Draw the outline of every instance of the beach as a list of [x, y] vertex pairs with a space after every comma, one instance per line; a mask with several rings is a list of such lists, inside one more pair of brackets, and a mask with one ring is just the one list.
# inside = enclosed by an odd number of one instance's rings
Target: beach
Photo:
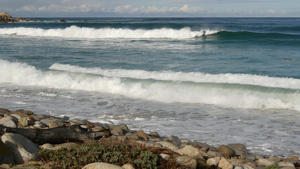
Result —
[[[299, 72], [299, 18], [126, 18], [28, 18], [32, 21], [0, 24], [0, 107], [12, 110], [25, 109], [40, 114], [46, 114], [51, 116], [84, 119], [94, 123], [119, 125], [124, 123], [132, 130], [142, 130], [146, 133], [157, 132], [162, 136], [168, 137], [173, 135], [183, 139], [195, 140], [215, 147], [235, 143], [244, 144], [251, 153], [275, 156], [299, 156], [300, 127], [298, 122], [300, 117], [299, 94], [300, 79]], [[67, 22], [59, 22], [63, 19]]]

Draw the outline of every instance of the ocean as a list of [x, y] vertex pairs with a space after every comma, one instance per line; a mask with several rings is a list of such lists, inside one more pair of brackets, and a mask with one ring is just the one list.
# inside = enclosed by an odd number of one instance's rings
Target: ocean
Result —
[[0, 24], [0, 107], [12, 110], [21, 109], [30, 110], [37, 114], [48, 114], [60, 117], [64, 116], [111, 124], [126, 124], [133, 130], [141, 129], [147, 132], [157, 131], [161, 136], [176, 136], [205, 143], [216, 146], [231, 143], [242, 143], [253, 153], [267, 155], [284, 156], [293, 155], [300, 156], [300, 38], [300, 18], [65, 18], [66, 23], [59, 22], [60, 18], [29, 18], [38, 21]]

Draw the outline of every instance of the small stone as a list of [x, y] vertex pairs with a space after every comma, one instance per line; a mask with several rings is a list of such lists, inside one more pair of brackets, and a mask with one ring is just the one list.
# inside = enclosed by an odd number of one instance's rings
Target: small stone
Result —
[[218, 151], [222, 154], [227, 158], [228, 158], [232, 157], [236, 155], [234, 150], [231, 148], [225, 145], [221, 145], [220, 147], [219, 145]]
[[213, 158], [209, 158], [207, 161], [207, 165], [212, 166], [212, 165], [217, 166], [218, 166], [219, 162], [221, 158], [219, 157], [215, 157]]
[[182, 165], [183, 165], [189, 166], [189, 168], [194, 169], [196, 169], [197, 163], [196, 159], [190, 158], [192, 157], [184, 156], [180, 156], [176, 158], [176, 162]]
[[256, 155], [252, 154], [249, 154], [245, 156], [245, 159], [250, 162], [254, 162], [256, 159]]
[[162, 153], [162, 154], [159, 155], [164, 159], [167, 160], [170, 158], [170, 155]]
[[10, 120], [6, 122], [2, 125], [4, 126], [12, 128], [16, 128], [17, 126], [15, 122], [11, 120]]
[[125, 169], [119, 166], [107, 163], [97, 162], [96, 163], [92, 163], [87, 165], [82, 168], [83, 169]]
[[201, 154], [201, 151], [198, 149], [190, 145], [187, 145], [183, 148], [178, 150], [177, 152], [181, 155], [186, 155], [190, 157], [198, 157], [203, 158]]
[[233, 169], [244, 169], [244, 167], [242, 166], [237, 165], [233, 167], [235, 168]]
[[274, 164], [275, 162], [274, 161], [269, 159], [264, 159], [262, 158], [258, 160], [257, 163], [258, 166], [269, 166]]
[[46, 143], [42, 145], [41, 148], [45, 150], [52, 150], [52, 149], [54, 146], [53, 145], [49, 143]]
[[207, 153], [208, 156], [211, 157], [221, 157], [222, 156], [220, 152], [217, 152], [209, 150]]
[[156, 142], [162, 145], [162, 147], [163, 147], [167, 148], [176, 152], [179, 148], [178, 147], [178, 146], [170, 142], [166, 141], [159, 141], [161, 142]]
[[105, 128], [100, 126], [96, 126], [91, 129], [93, 131], [98, 131], [96, 132], [103, 131], [105, 130]]
[[137, 135], [142, 138], [143, 138], [143, 140], [147, 141], [148, 139], [147, 140], [147, 135], [141, 130], [140, 130], [136, 132], [136, 136]]
[[219, 162], [218, 167], [222, 168], [223, 169], [233, 169], [233, 165], [223, 157], [222, 156]]

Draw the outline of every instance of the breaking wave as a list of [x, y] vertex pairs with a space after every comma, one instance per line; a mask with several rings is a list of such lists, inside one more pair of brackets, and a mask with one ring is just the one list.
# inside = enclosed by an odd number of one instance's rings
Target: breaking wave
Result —
[[299, 91], [300, 79], [284, 78], [280, 78], [264, 76], [244, 74], [209, 74], [194, 72], [186, 73], [182, 72], [160, 71], [152, 72], [141, 70], [123, 70], [119, 69], [105, 70], [98, 68], [86, 68], [69, 65], [54, 64], [46, 71], [39, 70], [32, 66], [23, 63], [11, 62], [0, 60], [0, 77], [1, 75], [0, 83], [11, 83], [17, 85], [35, 86], [65, 90], [75, 90], [122, 95], [131, 98], [150, 100], [159, 102], [176, 103], [207, 104], [211, 104], [223, 107], [258, 109], [287, 109], [300, 111], [300, 95]]
[[138, 29], [114, 28], [93, 28], [83, 27], [72, 26], [62, 29], [56, 29], [58, 28], [53, 29], [31, 28], [22, 27], [14, 28], [4, 28], [0, 29], [0, 34], [5, 35], [9, 35], [41, 37], [48, 37], [71, 38], [75, 38], [98, 39], [113, 38], [136, 39], [162, 39], [166, 38], [171, 39], [187, 39], [192, 38], [199, 37], [203, 35], [208, 35], [213, 34], [219, 32], [216, 30], [205, 30], [193, 31], [188, 27], [180, 29], [164, 28], [147, 30], [145, 29]]

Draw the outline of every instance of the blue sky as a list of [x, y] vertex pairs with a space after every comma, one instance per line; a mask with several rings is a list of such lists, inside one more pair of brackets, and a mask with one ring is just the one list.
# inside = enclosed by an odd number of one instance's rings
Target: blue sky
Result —
[[109, 1], [99, 0], [0, 0], [0, 10], [1, 12], [5, 11], [9, 13], [14, 17], [22, 16], [25, 17], [81, 17], [79, 16], [86, 17], [88, 16], [93, 17], [110, 17], [114, 16], [149, 17], [196, 17], [300, 17], [300, 0], [184, 0], [113, 0]]

